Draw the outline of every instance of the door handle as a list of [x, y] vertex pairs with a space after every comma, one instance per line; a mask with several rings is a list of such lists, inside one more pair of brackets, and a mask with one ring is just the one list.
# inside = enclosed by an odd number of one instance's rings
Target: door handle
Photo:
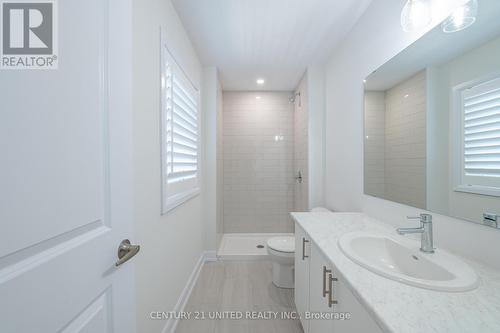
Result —
[[128, 239], [124, 239], [120, 244], [118, 250], [118, 259], [119, 259], [115, 264], [115, 266], [119, 266], [127, 261], [133, 257], [138, 253], [140, 249], [140, 245], [132, 245]]
[[338, 279], [332, 276], [334, 275], [330, 274], [329, 275], [329, 285], [328, 302], [328, 306], [331, 308], [333, 304], [338, 304], [338, 302], [337, 301], [333, 299], [333, 283], [334, 281], [338, 281]]
[[304, 259], [310, 257], [305, 254], [305, 244], [309, 242], [309, 240], [307, 240], [304, 238], [302, 238], [302, 252], [303, 252], [302, 256], [302, 260], [306, 260]]

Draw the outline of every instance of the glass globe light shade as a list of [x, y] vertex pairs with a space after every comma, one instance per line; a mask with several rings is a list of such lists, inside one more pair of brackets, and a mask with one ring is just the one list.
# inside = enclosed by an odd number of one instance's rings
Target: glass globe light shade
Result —
[[442, 24], [442, 30], [447, 33], [455, 32], [463, 30], [475, 23], [478, 11], [478, 0], [470, 0], [465, 4], [457, 8], [453, 12]]
[[410, 32], [417, 31], [426, 27], [432, 22], [432, 18], [430, 4], [428, 0], [408, 0], [402, 11], [401, 16], [401, 23], [402, 27], [405, 32]]

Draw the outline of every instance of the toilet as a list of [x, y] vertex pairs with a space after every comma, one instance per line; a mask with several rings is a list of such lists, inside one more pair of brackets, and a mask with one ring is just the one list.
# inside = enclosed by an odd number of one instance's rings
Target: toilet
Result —
[[282, 236], [278, 237], [273, 237], [268, 239], [267, 244], [267, 250], [273, 265], [272, 270], [274, 286], [275, 285], [280, 288], [294, 288], [294, 272], [295, 240], [294, 236]]
[[[278, 237], [272, 237], [267, 240], [267, 251], [272, 262], [273, 280], [273, 284], [280, 288], [287, 288], [289, 289], [294, 288], [294, 268], [295, 246], [295, 236], [280, 236]], [[311, 212], [332, 212], [324, 207], [318, 207], [311, 209]]]

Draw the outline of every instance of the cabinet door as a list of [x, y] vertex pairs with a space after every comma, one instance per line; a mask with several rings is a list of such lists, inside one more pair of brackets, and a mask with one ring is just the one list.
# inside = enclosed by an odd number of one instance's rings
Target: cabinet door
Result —
[[309, 333], [328, 333], [333, 332], [333, 305], [331, 308], [328, 303], [328, 296], [329, 278], [331, 269], [331, 265], [328, 260], [325, 259], [323, 255], [314, 243], [311, 246], [310, 273], [310, 312], [311, 318], [309, 321]]
[[309, 311], [309, 286], [310, 252], [310, 242], [306, 234], [300, 226], [296, 223], [295, 228], [295, 247], [296, 251], [295, 260], [295, 284], [294, 295], [297, 311], [301, 316], [301, 322], [305, 333], [309, 332], [309, 322], [304, 318], [304, 314]]
[[[334, 306], [334, 310], [336, 313], [337, 319], [333, 321], [334, 331], [332, 332], [339, 333], [364, 332], [377, 333], [382, 333], [382, 331], [365, 309], [355, 297], [347, 286], [343, 278], [338, 276], [335, 272], [335, 267], [333, 270], [333, 276], [337, 277], [338, 280], [333, 282], [333, 299], [338, 302]], [[344, 319], [346, 314], [349, 314], [350, 319]]]

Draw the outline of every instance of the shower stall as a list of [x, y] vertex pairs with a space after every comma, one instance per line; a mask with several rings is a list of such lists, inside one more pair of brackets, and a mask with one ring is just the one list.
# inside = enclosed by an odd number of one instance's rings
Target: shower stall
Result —
[[292, 235], [295, 229], [289, 213], [293, 211], [308, 211], [308, 130], [307, 93], [303, 81], [294, 92], [223, 92], [222, 109], [219, 113], [218, 144], [219, 149], [218, 196], [222, 233], [217, 252], [218, 257], [224, 259], [256, 259], [267, 256], [265, 244], [268, 238], [279, 235]]

